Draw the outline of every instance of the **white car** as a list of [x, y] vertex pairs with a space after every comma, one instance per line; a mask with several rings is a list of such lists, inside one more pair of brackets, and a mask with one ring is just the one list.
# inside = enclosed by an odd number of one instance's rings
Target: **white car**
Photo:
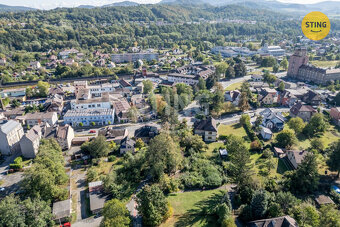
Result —
[[0, 189], [1, 192], [5, 190], [4, 186], [3, 188], [2, 186]]

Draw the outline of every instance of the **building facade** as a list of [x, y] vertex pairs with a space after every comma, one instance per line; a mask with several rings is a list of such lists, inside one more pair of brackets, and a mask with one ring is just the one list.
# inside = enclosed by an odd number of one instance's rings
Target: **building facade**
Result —
[[313, 83], [318, 84], [326, 85], [328, 83], [338, 81], [340, 80], [340, 69], [325, 69], [321, 68], [308, 64], [309, 60], [307, 54], [307, 50], [304, 48], [298, 48], [295, 52], [289, 59], [289, 67], [287, 72], [287, 76], [295, 79]]
[[145, 60], [147, 61], [158, 60], [159, 54], [157, 53], [150, 53], [146, 52], [146, 53], [141, 52], [139, 53], [129, 53], [117, 54], [113, 54], [111, 57], [112, 62], [117, 63], [131, 62], [135, 62], [139, 60]]
[[25, 134], [20, 141], [20, 146], [22, 155], [26, 158], [35, 158], [37, 153], [38, 153], [40, 143], [41, 135], [42, 137], [42, 132], [40, 126], [36, 125]]
[[29, 113], [25, 115], [25, 120], [27, 125], [31, 127], [42, 123], [45, 122], [52, 126], [56, 124], [58, 120], [58, 117], [56, 112], [37, 112], [35, 113]]
[[15, 121], [11, 120], [10, 120], [0, 125], [0, 151], [2, 155], [10, 155], [14, 152], [20, 150], [20, 146], [19, 142], [24, 135], [24, 132], [22, 127], [21, 124]]
[[115, 112], [114, 109], [79, 109], [74, 110], [69, 110], [64, 116], [64, 120], [65, 124], [68, 124], [72, 126], [89, 126], [94, 122], [96, 126], [97, 125], [108, 125], [113, 123], [114, 121], [114, 116]]

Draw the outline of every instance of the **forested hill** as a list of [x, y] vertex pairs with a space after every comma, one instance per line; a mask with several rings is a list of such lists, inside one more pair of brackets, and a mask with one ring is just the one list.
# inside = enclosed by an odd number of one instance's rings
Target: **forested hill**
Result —
[[170, 22], [180, 22], [197, 21], [201, 18], [207, 19], [209, 20], [222, 18], [237, 19], [252, 20], [265, 21], [286, 19], [287, 16], [279, 13], [275, 13], [267, 10], [256, 9], [252, 9], [236, 5], [231, 5], [219, 7], [214, 7], [210, 5], [173, 5], [152, 4], [148, 5], [143, 5], [124, 7], [107, 7], [101, 8], [99, 7], [90, 9], [84, 8], [63, 8], [47, 11], [34, 11], [19, 13], [5, 13], [1, 15], [2, 18], [17, 19], [23, 22], [32, 21], [42, 22], [50, 24], [54, 24], [58, 22], [85, 22], [100, 23], [104, 22], [109, 23], [136, 21], [151, 21], [164, 20]]
[[271, 37], [269, 39], [282, 38], [291, 39], [301, 34], [299, 27], [300, 21], [294, 17], [266, 10], [252, 9], [236, 5], [231, 5], [220, 7], [215, 7], [208, 5], [167, 5], [158, 4], [154, 5], [144, 5], [125, 7], [111, 7], [87, 9], [86, 8], [58, 9], [47, 11], [34, 11], [11, 13], [1, 13], [0, 18], [0, 52], [5, 53], [16, 50], [23, 50], [36, 52], [73, 47], [88, 50], [103, 49], [111, 52], [112, 46], [124, 48], [133, 46], [136, 42], [144, 48], [154, 48], [171, 47], [175, 44], [184, 45], [220, 45], [227, 41], [254, 38], [258, 39]]

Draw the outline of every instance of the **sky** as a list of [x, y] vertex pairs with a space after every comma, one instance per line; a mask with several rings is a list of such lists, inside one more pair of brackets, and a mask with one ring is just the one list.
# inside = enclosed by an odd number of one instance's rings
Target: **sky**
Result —
[[[111, 4], [111, 3], [123, 1], [124, 0], [0, 0], [0, 4], [2, 4], [14, 6], [24, 6], [36, 8], [41, 9], [50, 9], [58, 7], [76, 7], [80, 5], [86, 5], [101, 6], [107, 4]], [[294, 3], [298, 3], [307, 4], [319, 2], [323, 1], [325, 0], [280, 0], [281, 2]], [[132, 1], [145, 4], [150, 3], [156, 3], [160, 1], [161, 0], [130, 0]], [[340, 1], [340, 0], [333, 0], [336, 1]]]

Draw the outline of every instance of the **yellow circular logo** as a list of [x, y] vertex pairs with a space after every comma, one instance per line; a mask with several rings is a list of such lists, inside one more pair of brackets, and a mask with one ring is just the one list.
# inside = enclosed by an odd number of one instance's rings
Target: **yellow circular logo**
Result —
[[328, 34], [330, 30], [331, 25], [329, 20], [327, 16], [324, 14], [320, 12], [316, 11], [309, 13], [303, 18], [301, 26], [303, 32], [306, 37], [312, 40], [320, 40], [326, 37]]

